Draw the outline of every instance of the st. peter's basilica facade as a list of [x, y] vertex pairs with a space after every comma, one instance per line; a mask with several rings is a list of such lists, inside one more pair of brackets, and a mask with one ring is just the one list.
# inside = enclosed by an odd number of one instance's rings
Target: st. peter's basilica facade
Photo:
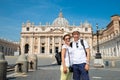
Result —
[[[25, 53], [26, 54], [30, 53], [40, 55], [53, 55], [61, 50], [61, 45], [62, 47], [63, 42], [62, 38], [65, 33], [70, 33], [70, 35], [73, 31], [78, 30], [80, 33], [81, 38], [85, 39], [89, 44], [91, 51], [92, 53], [92, 26], [87, 22], [83, 22], [85, 23], [78, 25], [80, 26], [70, 25], [67, 19], [63, 17], [63, 15], [61, 11], [58, 16], [53, 22], [54, 23], [50, 24], [46, 23], [46, 25], [42, 25], [40, 24], [36, 26], [34, 23], [29, 22], [31, 21], [27, 21], [27, 22], [22, 24], [21, 39], [20, 43], [21, 49], [21, 53]], [[71, 42], [73, 40], [72, 38]]]

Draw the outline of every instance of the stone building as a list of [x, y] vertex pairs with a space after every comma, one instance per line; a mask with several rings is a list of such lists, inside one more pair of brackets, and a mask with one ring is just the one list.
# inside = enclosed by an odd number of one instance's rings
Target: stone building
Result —
[[[103, 58], [119, 58], [120, 56], [120, 16], [118, 15], [113, 15], [112, 17], [111, 15], [111, 20], [109, 24], [107, 25], [106, 29], [100, 30], [99, 31], [99, 45], [100, 53], [101, 53]], [[94, 35], [93, 38], [93, 43], [94, 41], [93, 46], [93, 53], [94, 53], [98, 52], [96, 50], [97, 47], [96, 46], [96, 35]]]
[[61, 11], [58, 16], [53, 22], [52, 24], [48, 23], [45, 24], [47, 25], [43, 25], [40, 23], [39, 25], [35, 25], [29, 21], [26, 21], [28, 22], [22, 24], [21, 39], [20, 45], [21, 47], [21, 53], [26, 53], [24, 54], [31, 53], [39, 55], [53, 55], [58, 52], [61, 51], [61, 47], [63, 43], [63, 42], [62, 38], [65, 33], [70, 33], [70, 35], [73, 31], [77, 30], [80, 31], [80, 34], [83, 39], [86, 39], [87, 43], [88, 42], [91, 49], [92, 51], [92, 26], [87, 22], [83, 22], [85, 23], [78, 25], [80, 26], [70, 25], [67, 19], [63, 17], [63, 15]]
[[0, 52], [4, 53], [4, 55], [11, 56], [12, 55], [13, 56], [15, 52], [19, 51], [19, 43], [17, 42], [13, 42], [8, 40], [2, 39], [0, 39]]

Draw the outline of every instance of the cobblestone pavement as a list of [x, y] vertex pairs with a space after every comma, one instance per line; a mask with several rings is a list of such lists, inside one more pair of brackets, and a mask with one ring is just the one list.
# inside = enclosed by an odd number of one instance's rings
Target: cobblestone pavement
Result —
[[[26, 74], [17, 74], [13, 72], [13, 73], [6, 75], [8, 76], [8, 80], [60, 80], [60, 69], [59, 71], [60, 66], [56, 64], [55, 63], [55, 59], [53, 58], [39, 58], [38, 65], [38, 70], [36, 71], [30, 71]], [[89, 72], [90, 76], [90, 80], [120, 80], [120, 68], [112, 68], [108, 67], [102, 68], [96, 68], [92, 67], [92, 64]]]

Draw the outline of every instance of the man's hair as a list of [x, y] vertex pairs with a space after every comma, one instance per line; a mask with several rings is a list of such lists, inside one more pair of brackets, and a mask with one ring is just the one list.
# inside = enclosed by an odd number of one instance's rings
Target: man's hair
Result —
[[80, 32], [78, 31], [73, 31], [72, 34], [73, 36], [75, 33], [80, 34]]

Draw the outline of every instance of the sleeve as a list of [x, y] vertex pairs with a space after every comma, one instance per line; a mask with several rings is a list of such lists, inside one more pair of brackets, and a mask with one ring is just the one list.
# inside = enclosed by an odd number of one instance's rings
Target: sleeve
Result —
[[89, 48], [89, 46], [86, 40], [83, 40], [85, 48]]
[[65, 44], [64, 46], [63, 44], [62, 49], [65, 48], [66, 50], [67, 46]]

